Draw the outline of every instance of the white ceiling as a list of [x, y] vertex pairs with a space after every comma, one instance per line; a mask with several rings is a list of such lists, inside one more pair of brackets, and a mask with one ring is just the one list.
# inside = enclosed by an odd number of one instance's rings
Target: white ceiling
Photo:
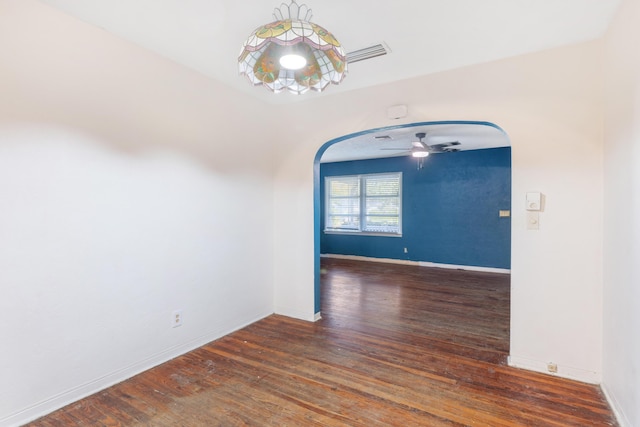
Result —
[[313, 11], [312, 21], [326, 28], [336, 36], [347, 52], [385, 42], [392, 52], [388, 55], [352, 64], [344, 81], [338, 86], [333, 85], [321, 94], [307, 94], [300, 96], [284, 93], [276, 95], [261, 87], [253, 88], [244, 77], [239, 75], [236, 60], [243, 42], [258, 26], [273, 21], [273, 10], [289, 0], [40, 0], [89, 23], [270, 103], [286, 103], [316, 95], [327, 96], [341, 92], [550, 48], [594, 39], [603, 35], [621, 0], [396, 0], [384, 3], [367, 0], [298, 0], [298, 4], [307, 4]]
[[[384, 42], [392, 51], [388, 55], [352, 64], [344, 81], [339, 86], [331, 85], [322, 93], [309, 93], [298, 96], [287, 93], [274, 94], [261, 87], [252, 87], [246, 78], [238, 74], [237, 59], [243, 42], [258, 26], [273, 21], [273, 9], [291, 0], [39, 0], [45, 3], [140, 46], [146, 48], [269, 104], [282, 104], [311, 99], [460, 67], [595, 39], [604, 34], [621, 0], [396, 0], [384, 3], [367, 0], [298, 0], [298, 4], [305, 4], [313, 10], [312, 21], [331, 31], [348, 52]], [[462, 149], [476, 149], [510, 145], [504, 135], [486, 127], [450, 126], [446, 128], [423, 129], [433, 138], [428, 143], [437, 143], [438, 139], [460, 140]], [[326, 153], [324, 161], [330, 158], [344, 160], [379, 155], [398, 155], [394, 152], [372, 149], [369, 135], [342, 142]], [[409, 146], [417, 128], [394, 131], [394, 139], [385, 145]]]
[[510, 141], [504, 132], [495, 126], [484, 123], [438, 123], [434, 124], [418, 124], [406, 127], [401, 127], [385, 130], [364, 133], [344, 140], [329, 147], [322, 155], [321, 163], [386, 157], [405, 156], [409, 155], [412, 142], [419, 141], [415, 134], [421, 132], [427, 135], [422, 141], [429, 145], [433, 145], [454, 142], [461, 143], [455, 147], [461, 151], [510, 146]]

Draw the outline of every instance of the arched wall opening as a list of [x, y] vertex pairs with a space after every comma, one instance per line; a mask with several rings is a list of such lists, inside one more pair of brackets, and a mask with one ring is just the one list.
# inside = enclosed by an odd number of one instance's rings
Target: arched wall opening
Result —
[[[407, 131], [422, 130], [446, 126], [455, 126], [482, 129], [495, 133], [498, 142], [494, 141], [488, 142], [489, 146], [478, 146], [478, 148], [510, 147], [509, 139], [505, 132], [498, 126], [490, 122], [472, 121], [433, 121], [431, 122], [421, 122], [371, 129], [342, 136], [329, 141], [322, 145], [316, 154], [314, 161], [314, 275], [314, 310], [316, 320], [320, 318], [321, 312], [321, 271], [320, 261], [321, 257], [322, 217], [322, 198], [321, 161], [327, 149], [339, 143], [376, 134], [401, 130]], [[509, 169], [508, 184], [509, 188], [508, 207], [503, 205], [502, 209], [511, 209], [511, 177], [510, 154], [509, 155]], [[510, 223], [509, 225], [509, 257], [510, 255]]]

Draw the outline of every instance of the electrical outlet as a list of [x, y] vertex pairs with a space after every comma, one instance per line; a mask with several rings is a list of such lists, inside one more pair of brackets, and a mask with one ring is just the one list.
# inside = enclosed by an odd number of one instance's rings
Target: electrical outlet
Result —
[[405, 247], [404, 249], [404, 253], [408, 253], [408, 248]]
[[552, 373], [556, 373], [558, 372], [558, 368], [557, 364], [551, 362], [547, 364], [547, 368], [548, 372]]
[[172, 314], [171, 323], [173, 328], [177, 327], [182, 326], [183, 321], [183, 317], [182, 310], [174, 310]]

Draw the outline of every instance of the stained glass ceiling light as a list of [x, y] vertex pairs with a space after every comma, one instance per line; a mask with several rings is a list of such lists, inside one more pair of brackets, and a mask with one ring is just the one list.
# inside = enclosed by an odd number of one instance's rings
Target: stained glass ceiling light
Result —
[[322, 27], [310, 22], [312, 11], [304, 4], [300, 6], [293, 0], [290, 5], [282, 4], [280, 8], [276, 8], [273, 15], [276, 20], [255, 30], [244, 43], [238, 61], [240, 74], [245, 74], [253, 85], [262, 85], [276, 93], [286, 90], [295, 94], [303, 94], [309, 90], [322, 91], [331, 83], [338, 84], [343, 80], [347, 72], [347, 65], [345, 52], [334, 36]]

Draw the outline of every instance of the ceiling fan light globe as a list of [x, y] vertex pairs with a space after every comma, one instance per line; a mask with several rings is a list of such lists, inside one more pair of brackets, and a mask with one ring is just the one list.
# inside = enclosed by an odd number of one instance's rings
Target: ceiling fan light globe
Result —
[[412, 152], [412, 156], [418, 158], [423, 158], [428, 156], [430, 152], [421, 150], [417, 150]]

